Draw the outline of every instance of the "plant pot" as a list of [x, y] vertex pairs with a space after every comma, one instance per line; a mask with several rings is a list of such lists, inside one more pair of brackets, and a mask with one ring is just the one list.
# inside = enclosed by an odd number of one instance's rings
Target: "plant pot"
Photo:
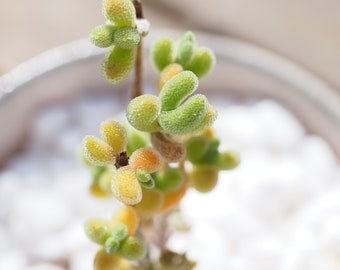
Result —
[[[32, 141], [28, 138], [36, 133], [32, 127], [44, 132], [43, 143], [39, 145], [41, 151], [35, 155], [36, 159], [28, 161], [27, 166], [36, 170], [37, 179], [32, 175], [28, 179], [16, 179], [17, 184], [29, 185], [29, 196], [23, 196], [23, 189], [17, 194], [17, 187], [11, 187], [8, 180], [0, 181], [0, 192], [7, 195], [0, 201], [4, 206], [9, 199], [11, 203], [3, 210], [0, 234], [7, 235], [4, 247], [7, 260], [11, 253], [20, 253], [15, 261], [23, 267], [28, 264], [35, 265], [44, 261], [50, 261], [47, 267], [71, 265], [71, 269], [80, 269], [79, 260], [70, 257], [73, 248], [82, 250], [77, 256], [89, 255], [82, 266], [87, 262], [91, 266], [91, 253], [94, 249], [91, 245], [85, 249], [81, 249], [79, 243], [83, 244], [81, 225], [81, 220], [94, 215], [106, 214], [111, 212], [112, 201], [98, 202], [86, 195], [86, 186], [89, 182], [73, 182], [69, 192], [66, 182], [74, 177], [73, 169], [81, 170], [81, 166], [75, 160], [71, 149], [84, 135], [98, 132], [95, 128], [103, 118], [122, 113], [130, 98], [129, 93], [132, 83], [132, 75], [126, 82], [112, 86], [105, 82], [100, 73], [100, 63], [103, 57], [104, 50], [97, 49], [84, 39], [46, 52], [17, 67], [9, 73], [0, 78], [0, 141], [2, 146], [0, 152], [0, 162], [3, 166], [3, 173], [8, 178], [8, 167], [15, 171], [17, 164], [15, 160], [19, 158], [24, 163], [25, 151], [34, 151], [38, 139]], [[227, 109], [232, 104], [252, 106], [260, 100], [273, 100], [280, 104], [301, 122], [308, 136], [321, 136], [330, 147], [327, 157], [340, 159], [340, 94], [319, 79], [288, 60], [250, 44], [228, 38], [201, 33], [196, 35], [199, 43], [212, 48], [216, 52], [217, 64], [212, 73], [201, 81], [198, 91], [208, 96], [212, 103], [223, 109]], [[75, 223], [72, 217], [72, 210], [65, 213], [58, 206], [57, 198], [41, 196], [41, 203], [45, 198], [51, 206], [51, 215], [56, 211], [63, 222], [59, 224], [49, 224], [50, 231], [32, 221], [27, 223], [12, 218], [7, 224], [4, 219], [11, 215], [12, 210], [30, 220], [31, 215], [25, 215], [25, 210], [18, 211], [27, 204], [29, 211], [33, 211], [40, 201], [35, 199], [30, 208], [30, 198], [42, 193], [41, 186], [35, 190], [38, 185], [49, 185], [67, 194], [66, 198], [71, 200], [78, 214]], [[72, 112], [72, 102], [82, 101], [80, 108], [90, 107], [99, 100], [111, 100], [104, 105], [105, 109], [98, 116], [95, 111], [103, 105], [94, 106], [78, 121], [79, 112], [72, 115], [70, 122], [67, 114], [58, 115], [52, 123], [44, 119], [34, 122], [38, 118], [52, 106], [68, 106]], [[53, 136], [60, 117], [69, 123], [64, 132], [68, 131], [81, 122], [83, 126], [83, 134], [77, 133], [65, 143], [47, 139]], [[144, 90], [151, 93], [155, 92], [156, 73], [146, 55], [144, 66]], [[67, 169], [72, 172], [63, 178], [62, 186], [57, 183], [58, 168], [50, 164], [43, 165], [51, 150], [58, 157], [57, 164], [64, 156], [67, 164], [62, 166], [63, 174]], [[54, 241], [55, 249], [43, 250], [53, 244], [39, 242], [40, 248], [28, 253], [28, 241], [34, 241], [40, 232]], [[214, 231], [219, 224], [225, 224], [217, 217], [210, 216], [215, 225], [200, 223], [197, 233], [211, 230], [210, 240], [217, 241], [219, 237]], [[62, 234], [55, 233], [68, 226], [76, 226], [80, 233], [75, 237], [80, 241], [65, 245], [58, 241], [68, 241], [67, 233], [71, 234], [75, 230], [67, 230]], [[145, 52], [150, 47], [151, 41], [161, 33], [168, 32], [170, 36], [177, 37], [182, 33], [161, 30], [152, 32], [145, 40]], [[198, 211], [208, 205], [206, 195], [202, 195], [202, 203], [197, 205], [191, 219], [201, 223]], [[189, 209], [197, 199], [197, 194], [190, 193], [189, 199], [184, 201], [185, 213], [190, 213]], [[248, 192], [256, 202], [262, 191], [258, 187], [269, 188], [266, 192], [271, 193], [269, 185], [259, 186]], [[235, 205], [219, 217], [232, 222], [229, 218], [236, 214], [230, 210], [236, 210], [245, 205]], [[176, 235], [171, 241], [171, 245], [181, 250], [181, 236]], [[232, 120], [220, 112], [221, 126]], [[41, 178], [54, 173], [52, 184]], [[255, 160], [263, 154], [260, 150], [257, 155], [246, 157]], [[231, 174], [232, 184], [239, 176], [236, 172]], [[46, 216], [36, 220], [43, 223], [50, 218]], [[18, 201], [10, 200], [9, 196], [18, 196]], [[85, 201], [88, 209], [83, 209], [81, 199]], [[26, 174], [26, 168], [20, 175], [20, 168], [17, 178]], [[221, 194], [210, 195], [222, 200]], [[21, 227], [28, 227], [26, 236]], [[245, 128], [244, 132], [250, 137], [249, 129]], [[245, 216], [243, 211], [240, 217], [252, 221]], [[215, 215], [224, 209], [210, 212]], [[229, 245], [228, 252], [232, 253], [233, 247]], [[47, 214], [45, 208], [36, 208]], [[11, 234], [15, 235], [15, 241], [11, 241]], [[221, 206], [230, 200], [220, 202]], [[193, 250], [193, 256], [200, 254]], [[238, 149], [241, 156], [243, 148]], [[237, 240], [233, 239], [232, 243], [237, 244]], [[267, 134], [270, 141], [270, 129]], [[221, 190], [233, 186], [224, 186]], [[79, 195], [72, 194], [79, 190]], [[86, 173], [80, 177], [87, 178]], [[92, 123], [85, 126], [86, 121]], [[240, 126], [247, 124], [240, 122]], [[262, 225], [255, 224], [263, 229]]]

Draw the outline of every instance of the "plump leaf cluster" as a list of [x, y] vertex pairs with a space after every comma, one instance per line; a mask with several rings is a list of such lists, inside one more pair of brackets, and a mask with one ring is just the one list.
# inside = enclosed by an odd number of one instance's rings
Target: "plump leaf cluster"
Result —
[[[101, 123], [100, 128], [100, 132], [101, 138], [90, 136], [86, 136], [83, 141], [83, 149], [84, 157], [92, 166], [99, 166], [100, 172], [103, 172], [100, 178], [97, 182], [101, 183], [104, 191], [108, 191], [107, 185], [115, 197], [122, 202], [129, 205], [134, 205], [138, 203], [142, 200], [142, 186], [146, 188], [150, 188], [154, 187], [154, 181], [150, 174], [159, 170], [162, 163], [162, 157], [156, 150], [150, 147], [144, 147], [137, 149], [128, 157], [126, 151], [128, 140], [128, 136], [125, 128], [117, 121], [109, 120]], [[102, 168], [106, 165], [110, 166], [108, 170]]]
[[212, 190], [216, 186], [218, 178], [218, 170], [227, 170], [236, 168], [240, 162], [238, 154], [233, 151], [219, 151], [219, 141], [213, 134], [212, 130], [208, 130], [199, 135], [192, 137], [185, 141], [187, 160], [191, 162], [193, 166], [193, 168], [189, 174], [190, 180], [190, 184], [197, 190], [201, 192], [207, 192]]
[[155, 66], [160, 72], [170, 65], [175, 63], [181, 66], [185, 70], [189, 70], [193, 72], [199, 78], [201, 78], [209, 73], [215, 63], [215, 57], [213, 52], [209, 48], [203, 47], [197, 47], [195, 43], [195, 38], [194, 34], [190, 31], [188, 31], [176, 42], [172, 39], [168, 37], [162, 37], [155, 41], [152, 46], [151, 53], [151, 58]]
[[114, 83], [118, 83], [125, 79], [134, 65], [136, 54], [136, 47], [140, 41], [141, 35], [137, 29], [135, 22], [136, 18], [136, 12], [134, 6], [130, 0], [104, 0], [102, 4], [102, 9], [104, 17], [107, 19], [107, 23], [96, 27], [92, 30], [89, 36], [92, 43], [101, 48], [105, 48], [110, 47], [109, 51], [106, 55], [102, 64], [102, 72], [107, 81]]
[[215, 108], [210, 104], [205, 96], [201, 94], [191, 95], [197, 90], [198, 84], [198, 78], [192, 71], [182, 71], [171, 78], [164, 84], [158, 96], [147, 94], [142, 95], [135, 98], [129, 103], [126, 112], [127, 119], [132, 126], [139, 130], [149, 132], [155, 132], [159, 131], [164, 133], [176, 135], [183, 135], [198, 132], [210, 127], [215, 120], [217, 115]]
[[107, 220], [95, 218], [88, 220], [85, 224], [84, 228], [86, 234], [91, 241], [98, 244], [102, 247], [98, 252], [95, 259], [95, 269], [101, 270], [106, 264], [110, 265], [112, 268], [103, 268], [104, 269], [121, 269], [117, 267], [122, 265], [123, 259], [132, 261], [139, 260], [145, 257], [147, 250], [146, 244], [139, 237], [135, 236], [140, 222], [140, 219], [138, 214], [134, 207], [128, 206], [123, 206], [117, 211], [111, 219]]
[[[93, 194], [99, 197], [113, 196], [126, 205], [134, 205], [140, 215], [145, 217], [151, 216], [175, 205], [184, 193], [185, 189], [186, 175], [182, 170], [176, 167], [165, 166], [161, 168], [162, 163], [165, 161], [161, 154], [154, 148], [150, 146], [150, 141], [146, 140], [144, 134], [131, 128], [126, 129], [123, 125], [116, 121], [112, 120], [108, 120], [101, 123], [100, 128], [100, 138], [92, 136], [86, 136], [83, 140], [83, 147], [82, 155], [86, 165], [88, 165], [92, 171], [93, 181], [90, 188]], [[181, 142], [180, 157], [183, 158], [185, 153], [185, 146]], [[164, 143], [171, 148], [171, 141]], [[129, 157], [125, 148], [130, 148]], [[132, 144], [129, 144], [128, 138], [132, 138]]]

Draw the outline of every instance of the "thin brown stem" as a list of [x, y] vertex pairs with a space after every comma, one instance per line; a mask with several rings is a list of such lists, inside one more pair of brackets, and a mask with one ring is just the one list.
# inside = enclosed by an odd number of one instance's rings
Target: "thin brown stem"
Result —
[[134, 0], [132, 1], [135, 7], [136, 13], [136, 15], [137, 19], [141, 19], [144, 18], [143, 13], [141, 0]]
[[154, 224], [153, 224], [155, 232], [156, 238], [155, 236], [154, 242], [161, 252], [163, 252], [166, 248], [166, 244], [171, 234], [171, 231], [169, 226], [168, 219], [170, 213], [169, 212], [156, 216], [154, 219]]
[[135, 77], [133, 89], [132, 94], [132, 99], [141, 95], [142, 95], [142, 79], [143, 63], [143, 59], [142, 52], [143, 54], [143, 49], [142, 38], [137, 46], [137, 52], [135, 66]]
[[[143, 49], [142, 36], [141, 39], [138, 45], [137, 46], [137, 52], [135, 66], [135, 79], [132, 94], [132, 99], [138, 96], [142, 95], [142, 81], [143, 61], [143, 56], [142, 58]], [[136, 18], [139, 19], [143, 19], [144, 17], [142, 8], [142, 4], [141, 0], [131, 0], [134, 5], [136, 12]]]

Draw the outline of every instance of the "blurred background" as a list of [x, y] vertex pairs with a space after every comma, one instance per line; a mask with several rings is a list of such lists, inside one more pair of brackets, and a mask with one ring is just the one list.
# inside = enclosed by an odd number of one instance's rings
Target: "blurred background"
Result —
[[[331, 86], [340, 90], [340, 76], [338, 75], [340, 67], [340, 0], [259, 0], [255, 1], [239, 0], [212, 0], [208, 1], [198, 0], [143, 0], [145, 16], [151, 21], [153, 28], [169, 28], [202, 30], [239, 38], [256, 44], [288, 58], [325, 80]], [[100, 9], [101, 1], [97, 0], [88, 1], [78, 0], [69, 1], [65, 0], [52, 1], [40, 0], [23, 1], [19, 0], [0, 0], [0, 31], [1, 35], [0, 50], [0, 75], [5, 73], [18, 64], [43, 51], [78, 39], [85, 38], [93, 27], [104, 22]]]
[[[295, 63], [330, 86], [331, 95], [316, 81], [291, 72], [285, 61], [278, 66], [263, 64], [261, 56], [257, 58], [244, 48], [234, 50], [222, 43], [223, 50], [229, 53], [219, 59], [220, 68], [206, 81], [202, 81], [203, 89], [225, 92], [247, 89], [244, 93], [267, 93], [273, 100], [261, 99], [254, 103], [238, 104], [216, 96], [213, 104], [218, 101], [223, 116], [217, 124], [224, 140], [223, 150], [231, 147], [241, 153], [242, 161], [239, 169], [221, 175], [218, 190], [204, 196], [191, 192], [182, 205], [188, 223], [195, 225], [187, 236], [175, 235], [170, 244], [180, 252], [187, 251], [195, 258], [209, 258], [200, 264], [198, 269], [253, 270], [340, 270], [340, 146], [339, 142], [340, 122], [340, 0], [157, 0], [143, 0], [144, 15], [152, 24], [151, 30], [173, 28], [184, 32], [189, 29], [235, 38], [255, 45]], [[75, 148], [86, 134], [96, 134], [100, 122], [110, 116], [120, 113], [126, 101], [120, 91], [111, 91], [115, 98], [93, 94], [79, 95], [89, 90], [108, 89], [100, 74], [93, 72], [93, 64], [100, 66], [101, 54], [89, 61], [80, 61], [81, 65], [65, 65], [63, 69], [38, 76], [35, 81], [24, 85], [0, 105], [0, 270], [91, 270], [93, 256], [97, 248], [86, 238], [82, 228], [85, 219], [94, 216], [103, 217], [111, 215], [112, 207], [116, 207], [110, 199], [103, 201], [94, 200], [88, 191], [91, 176], [75, 156]], [[0, 0], [0, 77], [21, 63], [47, 50], [87, 37], [92, 28], [105, 22], [100, 10], [101, 0], [48, 1], [44, 0]], [[17, 149], [22, 150], [19, 155], [8, 158], [7, 154]], [[298, 112], [305, 117], [304, 126], [297, 120]], [[25, 73], [20, 69], [13, 78], [24, 77]], [[275, 97], [288, 107], [283, 107], [273, 101]], [[323, 139], [316, 134], [329, 135], [329, 141]], [[59, 55], [50, 58], [58, 65]], [[249, 63], [240, 61], [249, 56]], [[330, 117], [328, 108], [335, 109]], [[209, 41], [214, 43], [214, 36], [209, 36]], [[51, 106], [41, 106], [51, 101]], [[267, 71], [274, 66], [274, 72]], [[6, 163], [2, 166], [2, 156]]]

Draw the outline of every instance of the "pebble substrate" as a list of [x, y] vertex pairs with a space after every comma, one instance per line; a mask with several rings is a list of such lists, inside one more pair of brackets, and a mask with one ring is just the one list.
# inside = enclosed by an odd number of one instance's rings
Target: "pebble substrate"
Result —
[[[249, 105], [231, 103], [223, 107], [218, 107], [219, 117], [214, 125], [221, 140], [221, 149], [235, 149], [241, 154], [241, 165], [236, 170], [221, 172], [218, 185], [211, 193], [203, 194], [190, 190], [181, 205], [184, 221], [191, 226], [190, 232], [176, 233], [170, 238], [169, 246], [180, 252], [187, 252], [188, 256], [199, 263], [196, 269], [239, 270], [340, 270], [340, 167], [327, 143], [319, 137], [306, 133], [301, 125], [292, 114], [274, 101], [262, 100]], [[33, 122], [26, 150], [9, 161], [0, 174], [0, 269], [13, 270], [90, 270], [97, 246], [88, 240], [83, 231], [83, 222], [90, 217], [109, 217], [119, 205], [114, 199], [95, 199], [87, 192], [90, 181], [89, 171], [75, 158], [76, 148], [86, 134], [97, 134], [100, 121], [120, 112], [111, 109], [121, 107], [116, 100], [83, 98], [71, 103], [55, 105], [39, 113]]]

